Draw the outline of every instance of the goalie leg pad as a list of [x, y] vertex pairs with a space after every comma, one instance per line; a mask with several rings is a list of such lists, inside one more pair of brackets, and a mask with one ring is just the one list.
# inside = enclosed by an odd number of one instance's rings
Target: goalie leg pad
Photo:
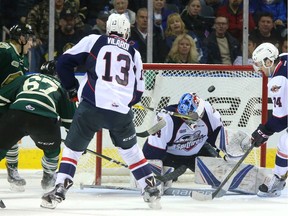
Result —
[[[222, 180], [226, 177], [227, 173], [235, 166], [236, 162], [234, 161], [225, 161], [221, 158], [201, 157], [196, 157], [195, 181], [195, 183], [202, 184], [210, 185], [216, 188], [220, 185]], [[229, 191], [242, 193], [247, 194], [257, 194], [259, 185], [262, 184], [263, 180], [265, 176], [272, 173], [272, 169], [262, 168], [258, 168], [250, 164], [242, 164], [237, 170], [230, 186]]]

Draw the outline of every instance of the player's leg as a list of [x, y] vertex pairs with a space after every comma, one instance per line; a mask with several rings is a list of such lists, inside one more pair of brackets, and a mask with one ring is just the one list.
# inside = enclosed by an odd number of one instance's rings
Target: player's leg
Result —
[[279, 142], [277, 146], [277, 151], [275, 160], [274, 175], [271, 177], [267, 177], [264, 182], [264, 183], [259, 186], [259, 190], [257, 194], [258, 196], [263, 197], [276, 197], [281, 195], [281, 192], [284, 188], [286, 184], [286, 181], [288, 173], [288, 131], [287, 131], [280, 137]]
[[19, 172], [18, 171], [18, 162], [19, 150], [19, 146], [17, 142], [16, 144], [12, 146], [6, 154], [6, 161], [7, 175], [8, 173], [7, 179], [11, 186], [11, 190], [16, 191], [23, 191], [25, 190], [23, 186], [27, 185], [26, 184], [26, 180], [20, 176]]
[[26, 185], [26, 180], [19, 176], [18, 167], [18, 159], [19, 147], [17, 143], [21, 138], [25, 136], [25, 130], [22, 124], [27, 120], [23, 118], [22, 113], [17, 110], [8, 110], [2, 117], [0, 121], [1, 140], [0, 147], [3, 152], [6, 148], [5, 154], [6, 152], [6, 165], [8, 174], [7, 179], [10, 184], [10, 189], [13, 191], [23, 191], [25, 190], [24, 186]]
[[99, 128], [96, 122], [98, 117], [95, 111], [95, 107], [92, 107], [85, 102], [81, 102], [74, 115], [73, 121], [70, 128], [66, 138], [60, 165], [55, 184], [55, 188], [42, 196], [42, 200], [41, 207], [53, 209], [56, 208], [57, 204], [65, 200], [67, 191], [73, 184], [73, 180], [76, 170], [78, 161], [82, 154], [89, 144], [92, 139], [94, 135], [99, 129]]
[[109, 130], [111, 138], [114, 144], [118, 149], [119, 153], [127, 165], [128, 165], [131, 172], [134, 177], [139, 185], [141, 187], [144, 201], [148, 203], [150, 208], [161, 208], [159, 201], [161, 197], [159, 189], [157, 188], [156, 181], [153, 175], [151, 167], [148, 163], [142, 151], [137, 143], [136, 132], [135, 127], [133, 121], [133, 114], [131, 109], [127, 115], [119, 114], [114, 114], [113, 118], [114, 120]]
[[44, 154], [41, 160], [41, 164], [43, 169], [43, 174], [41, 182], [41, 185], [44, 190], [48, 189], [54, 186], [56, 179], [56, 171], [58, 167], [59, 155], [60, 154], [61, 138], [60, 124], [56, 119], [32, 114], [28, 113], [27, 115], [30, 115], [30, 120], [28, 126], [28, 131], [30, 136], [33, 140], [38, 148], [43, 150]]

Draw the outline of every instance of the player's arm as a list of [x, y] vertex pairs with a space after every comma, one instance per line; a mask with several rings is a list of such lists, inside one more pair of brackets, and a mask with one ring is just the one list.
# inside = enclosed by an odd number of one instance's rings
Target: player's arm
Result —
[[74, 71], [75, 68], [80, 65], [85, 65], [86, 61], [95, 42], [95, 41], [100, 37], [95, 35], [91, 35], [85, 37], [76, 44], [76, 45], [69, 49], [62, 55], [59, 58], [56, 65], [56, 69], [58, 76], [60, 79], [63, 86], [68, 92], [69, 97], [77, 97], [77, 92], [79, 85], [78, 81], [75, 76]]
[[128, 106], [131, 107], [141, 101], [141, 98], [143, 94], [145, 87], [143, 69], [143, 64], [142, 62], [140, 53], [137, 51], [136, 50], [134, 58], [134, 62], [135, 66], [133, 70], [135, 70], [136, 82], [136, 86], [134, 90], [133, 98], [129, 104]]
[[287, 94], [288, 90], [287, 88], [288, 83], [287, 79], [283, 76], [277, 76], [272, 78], [268, 85], [269, 95], [271, 97], [273, 104], [273, 110], [272, 115], [265, 124], [260, 124], [256, 130], [252, 133], [252, 139], [254, 143], [255, 146], [258, 147], [262, 144], [266, 142], [270, 136], [274, 134], [275, 132], [279, 132], [287, 128], [288, 116]]
[[165, 157], [167, 148], [167, 144], [171, 139], [173, 132], [173, 121], [171, 117], [167, 114], [159, 113], [155, 120], [154, 125], [160, 118], [164, 118], [166, 122], [166, 126], [164, 127], [156, 133], [148, 137], [143, 147], [143, 152], [146, 158], [149, 159], [162, 159]]

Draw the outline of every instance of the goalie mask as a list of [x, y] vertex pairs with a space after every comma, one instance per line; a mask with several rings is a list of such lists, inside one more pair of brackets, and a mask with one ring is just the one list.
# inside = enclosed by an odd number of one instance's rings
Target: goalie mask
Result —
[[266, 76], [270, 76], [272, 71], [271, 68], [274, 64], [274, 61], [278, 58], [279, 52], [278, 50], [273, 44], [269, 43], [263, 43], [257, 47], [253, 52], [252, 56], [253, 62], [253, 67], [255, 71], [262, 71], [264, 72]]
[[[177, 109], [180, 114], [187, 115], [192, 112], [197, 112], [199, 115], [198, 111], [199, 105], [202, 104], [202, 99], [200, 99], [198, 95], [195, 94], [197, 93], [186, 93], [184, 94], [183, 94], [179, 101]], [[196, 122], [192, 120], [186, 120], [185, 118], [185, 123], [187, 123], [193, 129], [196, 123]], [[202, 107], [201, 105], [200, 107]]]
[[129, 38], [130, 34], [130, 23], [129, 21], [124, 14], [115, 14], [115, 13], [110, 15], [107, 21], [106, 26], [107, 35], [114, 34], [115, 34], [125, 39], [126, 40]]

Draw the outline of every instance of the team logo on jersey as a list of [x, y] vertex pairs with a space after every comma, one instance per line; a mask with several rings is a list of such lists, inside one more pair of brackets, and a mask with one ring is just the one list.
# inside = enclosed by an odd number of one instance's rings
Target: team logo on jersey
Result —
[[274, 93], [278, 92], [281, 87], [282, 86], [273, 85], [275, 86], [272, 86], [270, 90]]
[[11, 64], [13, 67], [19, 67], [19, 62], [15, 61], [12, 61]]
[[112, 103], [112, 107], [119, 107], [119, 105], [114, 102]]
[[179, 139], [174, 141], [173, 145], [175, 146], [175, 149], [187, 151], [190, 151], [200, 143], [202, 143], [204, 138], [205, 138], [205, 135], [201, 134], [201, 131], [196, 131], [195, 133], [191, 134], [187, 134], [179, 138]]
[[34, 106], [28, 105], [24, 107], [28, 110], [34, 111], [36, 109], [33, 107]]

